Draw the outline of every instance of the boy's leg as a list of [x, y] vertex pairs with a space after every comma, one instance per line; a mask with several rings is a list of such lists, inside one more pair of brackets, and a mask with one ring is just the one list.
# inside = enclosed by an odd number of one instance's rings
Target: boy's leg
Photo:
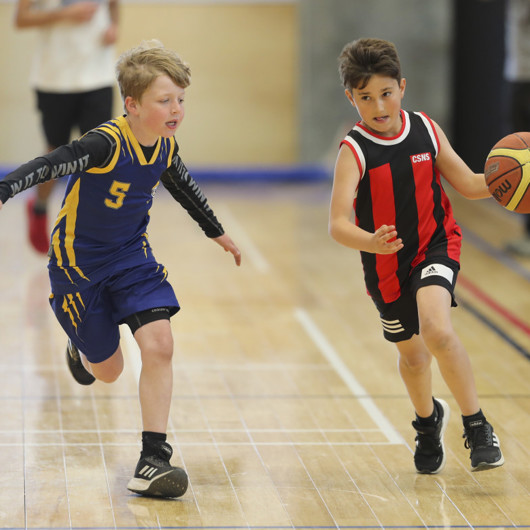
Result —
[[416, 468], [419, 473], [439, 473], [445, 465], [445, 452], [443, 439], [449, 417], [449, 408], [445, 401], [432, 398], [431, 363], [432, 358], [420, 336], [414, 335], [411, 339], [396, 343], [399, 353], [399, 371], [416, 412], [416, 419], [412, 423], [417, 433], [415, 440], [416, 444], [414, 459]]
[[[78, 350], [80, 360], [87, 373], [92, 375], [97, 380], [107, 383], [111, 383], [117, 380], [120, 374], [122, 373], [124, 365], [123, 355], [120, 347], [118, 347], [114, 354], [107, 359], [97, 363], [93, 363], [89, 362], [85, 355]], [[69, 347], [76, 347], [69, 340]]]
[[135, 332], [134, 337], [141, 351], [142, 366], [139, 384], [139, 397], [141, 406], [142, 420], [144, 431], [166, 433], [172, 394], [173, 380], [172, 364], [173, 340], [169, 320], [163, 319], [143, 325]]
[[479, 405], [473, 372], [469, 357], [464, 347], [453, 328], [450, 316], [451, 306], [451, 293], [444, 287], [437, 285], [428, 285], [419, 289], [417, 293], [417, 301], [421, 335], [428, 349], [436, 359], [445, 382], [458, 403], [463, 415], [470, 415], [479, 411]]
[[[166, 434], [171, 402], [173, 381], [172, 367], [173, 341], [168, 313], [157, 313], [168, 317], [148, 322], [136, 329], [134, 337], [140, 347], [142, 363], [139, 386], [140, 401], [143, 427], [142, 440], [142, 452], [133, 477], [128, 484], [128, 489], [145, 496], [178, 497], [186, 492], [189, 478], [183, 469], [171, 466], [170, 461], [173, 452], [171, 446], [166, 441]], [[145, 317], [147, 312], [137, 314]]]
[[428, 417], [433, 413], [431, 370], [431, 363], [432, 357], [420, 336], [414, 335], [411, 339], [397, 343], [396, 345], [400, 354], [398, 364], [399, 371], [415, 410], [418, 415], [422, 417]]
[[184, 470], [170, 465], [172, 449], [166, 440], [167, 427], [172, 396], [173, 376], [172, 369], [173, 341], [170, 323], [170, 317], [180, 309], [172, 288], [167, 279], [167, 271], [163, 266], [155, 262], [146, 262], [145, 264], [126, 270], [112, 282], [111, 293], [114, 310], [114, 320], [128, 325], [140, 349], [142, 364], [139, 385], [139, 397], [141, 408], [143, 430], [142, 435], [142, 451], [133, 477], [127, 485], [128, 489], [145, 496], [178, 497], [185, 493], [189, 481]]
[[446, 288], [439, 285], [427, 285], [417, 290], [417, 300], [420, 325], [420, 332], [427, 347], [437, 360], [441, 374], [456, 400], [462, 412], [466, 445], [471, 451], [471, 469], [484, 469], [502, 465], [504, 461], [498, 439], [491, 426], [487, 421], [480, 408], [471, 363], [466, 350], [453, 329], [450, 317], [451, 299], [451, 294]]

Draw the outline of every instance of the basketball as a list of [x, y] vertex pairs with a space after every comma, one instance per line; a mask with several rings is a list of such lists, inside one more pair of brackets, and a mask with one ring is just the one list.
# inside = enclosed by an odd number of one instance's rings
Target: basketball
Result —
[[505, 136], [494, 145], [487, 157], [484, 170], [485, 180], [491, 195], [500, 204], [509, 210], [521, 213], [530, 213], [530, 132], [516, 132]]

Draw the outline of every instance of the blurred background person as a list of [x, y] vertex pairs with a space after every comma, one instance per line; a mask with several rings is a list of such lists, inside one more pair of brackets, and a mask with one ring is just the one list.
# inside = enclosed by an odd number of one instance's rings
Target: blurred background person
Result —
[[[509, 132], [530, 131], [530, 0], [508, 0], [506, 18], [506, 51], [504, 73], [509, 94], [508, 126]], [[524, 232], [523, 236], [508, 242], [507, 249], [514, 254], [530, 257], [530, 214], [524, 214]]]
[[[48, 152], [68, 143], [75, 127], [83, 134], [113, 117], [113, 88], [115, 81], [114, 65], [115, 61], [114, 44], [117, 40], [119, 0], [18, 0], [15, 18], [16, 28], [38, 28], [38, 35], [29, 82], [35, 91]], [[49, 230], [47, 218], [48, 200], [54, 185], [53, 180], [37, 186], [35, 195], [27, 201], [28, 233], [30, 242], [37, 252], [47, 254], [49, 246]]]

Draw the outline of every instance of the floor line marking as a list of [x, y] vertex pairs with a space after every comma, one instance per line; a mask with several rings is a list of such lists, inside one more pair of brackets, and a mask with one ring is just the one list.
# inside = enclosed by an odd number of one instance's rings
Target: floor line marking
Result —
[[300, 308], [294, 309], [296, 318], [325, 357], [335, 369], [353, 395], [363, 399], [358, 400], [365, 410], [384, 434], [390, 443], [395, 444], [407, 444], [402, 437], [388, 420], [377, 407], [367, 392], [357, 380], [342, 360], [336, 351], [306, 311]]
[[493, 310], [499, 315], [529, 336], [530, 336], [530, 326], [528, 325], [506, 308], [497, 302], [490, 296], [468, 278], [460, 273], [456, 286], [460, 285], [468, 291], [480, 301]]
[[253, 242], [247, 233], [228, 207], [223, 205], [216, 206], [216, 211], [219, 215], [230, 228], [229, 232], [235, 243], [239, 246], [242, 251], [243, 259], [248, 259], [259, 273], [264, 274], [270, 272], [270, 265], [258, 248]]

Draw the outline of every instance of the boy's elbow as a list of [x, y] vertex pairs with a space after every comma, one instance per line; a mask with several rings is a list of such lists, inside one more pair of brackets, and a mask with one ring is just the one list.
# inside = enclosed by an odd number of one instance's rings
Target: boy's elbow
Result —
[[338, 241], [339, 233], [339, 231], [337, 225], [331, 221], [328, 224], [328, 233], [333, 240]]

